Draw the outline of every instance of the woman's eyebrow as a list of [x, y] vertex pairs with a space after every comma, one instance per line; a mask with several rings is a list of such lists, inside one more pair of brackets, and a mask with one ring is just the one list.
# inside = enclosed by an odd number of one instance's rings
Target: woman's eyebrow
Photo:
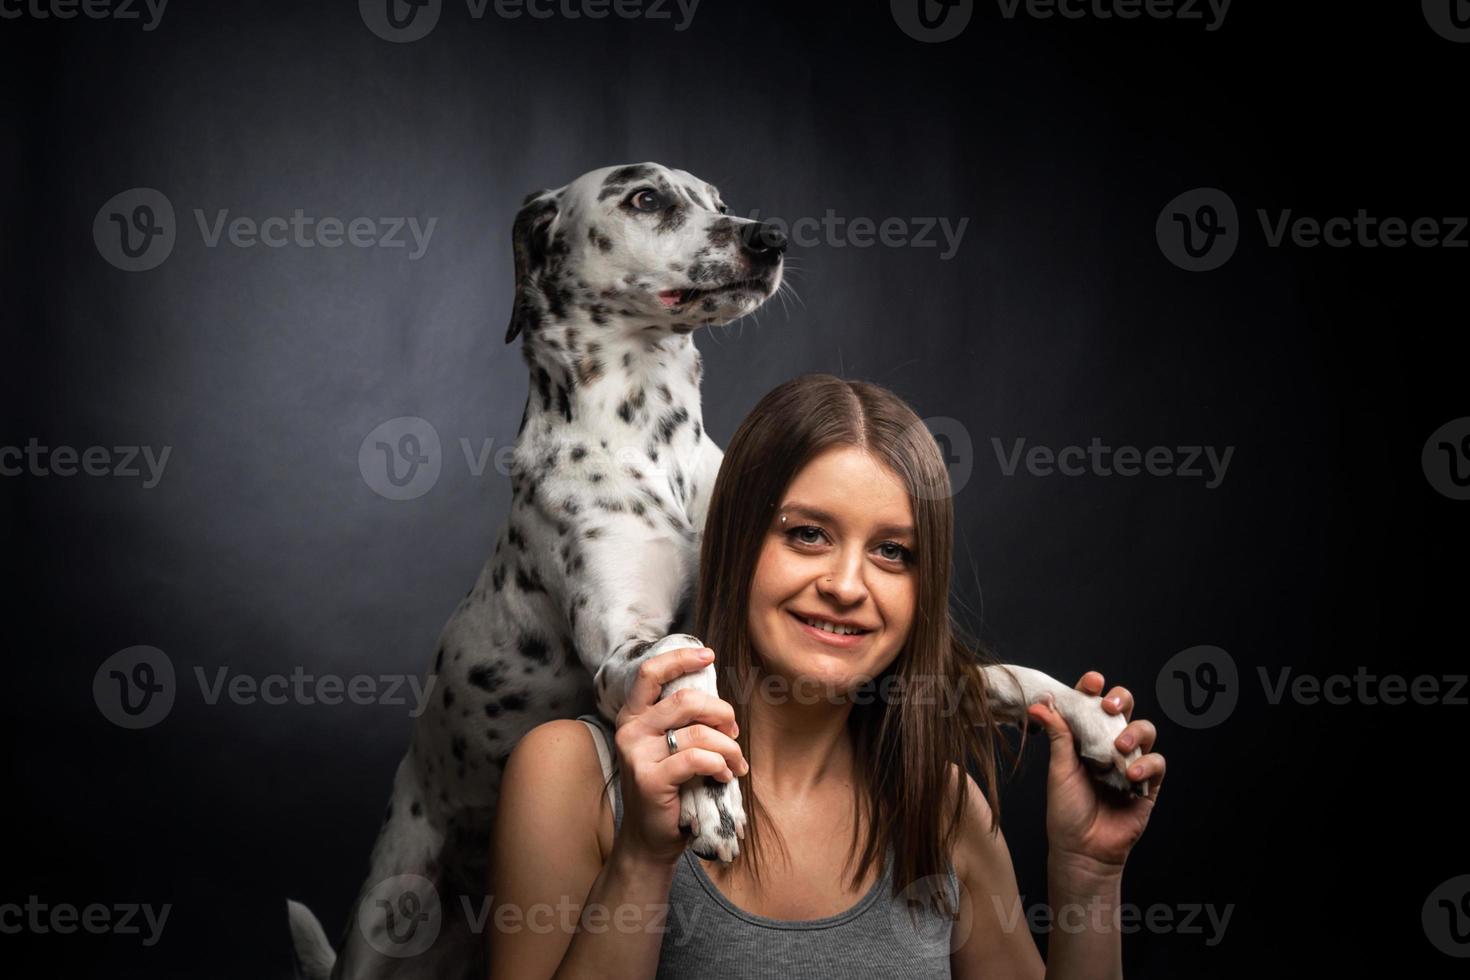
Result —
[[[842, 522], [829, 513], [818, 508], [799, 503], [792, 502], [781, 506], [779, 510], [793, 513], [817, 522], [836, 525]], [[875, 529], [878, 534], [903, 537], [915, 535], [912, 526], [893, 524], [882, 524]]]

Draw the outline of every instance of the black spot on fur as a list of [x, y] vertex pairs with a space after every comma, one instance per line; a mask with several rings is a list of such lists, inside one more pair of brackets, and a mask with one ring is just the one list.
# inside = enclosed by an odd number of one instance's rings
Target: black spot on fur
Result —
[[470, 670], [467, 678], [470, 684], [488, 693], [495, 693], [500, 687], [504, 670], [504, 665], [498, 662], [491, 662], [478, 665]]
[[533, 635], [528, 635], [521, 638], [519, 650], [522, 657], [541, 664], [550, 664], [550, 657], [548, 647], [544, 640]]

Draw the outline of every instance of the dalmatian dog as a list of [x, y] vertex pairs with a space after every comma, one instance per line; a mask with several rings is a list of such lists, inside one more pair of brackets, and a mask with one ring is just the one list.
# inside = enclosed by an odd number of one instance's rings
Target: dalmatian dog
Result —
[[[287, 903], [299, 975], [308, 978], [432, 980], [484, 976], [483, 938], [488, 846], [503, 765], [520, 738], [537, 724], [594, 710], [614, 720], [641, 663], [670, 649], [704, 645], [687, 633], [705, 513], [724, 453], [703, 430], [700, 397], [702, 358], [691, 337], [698, 328], [727, 324], [756, 310], [781, 288], [786, 238], [775, 226], [731, 215], [717, 187], [687, 172], [649, 163], [593, 170], [561, 188], [529, 194], [514, 220], [515, 299], [506, 341], [520, 337], [530, 385], [512, 456], [510, 517], [501, 525], [494, 552], [444, 628], [430, 668], [436, 695], [416, 721], [370, 860], [370, 870], [336, 952], [313, 914], [296, 901]], [[1125, 723], [1088, 697], [1035, 671], [1014, 668], [991, 682], [998, 717], [1024, 725], [1026, 705], [1051, 697], [1074, 728], [1082, 754], [1114, 785], [1129, 786], [1112, 742]], [[733, 861], [745, 821], [738, 781], [694, 780], [681, 792], [681, 820], [696, 855]], [[686, 685], [718, 694], [713, 665], [665, 685], [663, 697]]]

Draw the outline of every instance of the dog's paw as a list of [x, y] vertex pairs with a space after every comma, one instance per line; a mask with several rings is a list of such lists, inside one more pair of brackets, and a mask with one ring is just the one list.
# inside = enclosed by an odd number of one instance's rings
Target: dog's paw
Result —
[[1147, 797], [1147, 781], [1133, 781], [1127, 775], [1127, 769], [1143, 755], [1138, 746], [1125, 753], [1119, 752], [1114, 743], [1128, 723], [1122, 714], [1110, 714], [1104, 710], [1101, 697], [1087, 695], [1073, 690], [1069, 696], [1054, 701], [1053, 706], [1064, 718], [1072, 732], [1075, 744], [1084, 764], [1097, 780], [1123, 793], [1139, 797]]
[[691, 780], [680, 789], [680, 826], [689, 828], [689, 847], [701, 858], [729, 863], [740, 853], [739, 840], [744, 838], [746, 822], [738, 778], [725, 783], [708, 776]]

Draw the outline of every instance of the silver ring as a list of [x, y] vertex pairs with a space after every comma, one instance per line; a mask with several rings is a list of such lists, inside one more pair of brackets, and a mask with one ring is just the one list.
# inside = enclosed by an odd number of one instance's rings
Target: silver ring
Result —
[[670, 729], [666, 731], [666, 740], [669, 750], [670, 755], [676, 754], [679, 751], [674, 729]]

